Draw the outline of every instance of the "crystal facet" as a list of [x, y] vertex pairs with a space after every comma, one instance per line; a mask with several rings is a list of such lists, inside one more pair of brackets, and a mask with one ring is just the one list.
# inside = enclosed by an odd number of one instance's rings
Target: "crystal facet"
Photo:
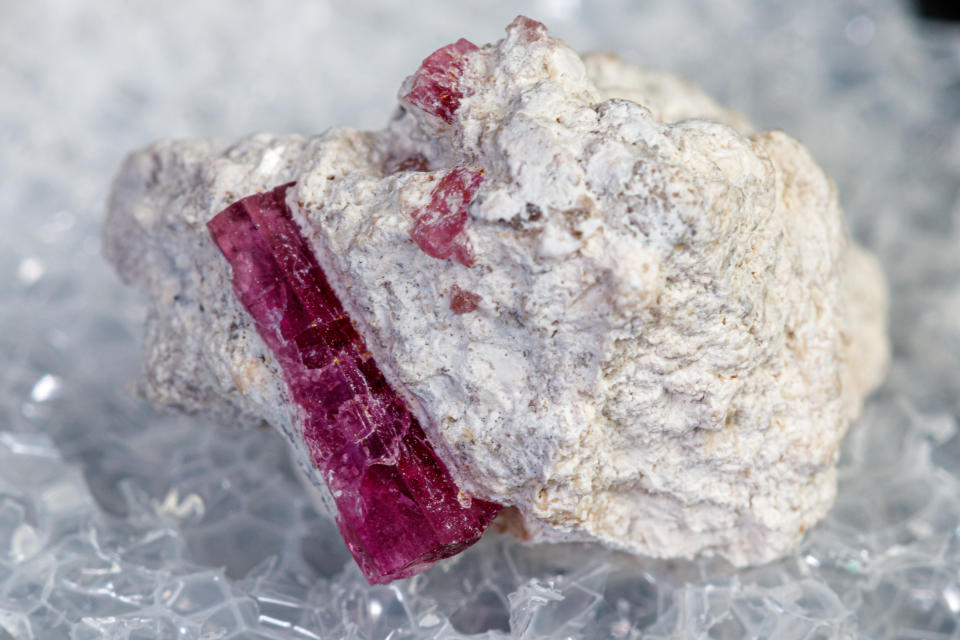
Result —
[[466, 167], [456, 167], [442, 177], [430, 196], [430, 204], [414, 213], [414, 225], [411, 231], [411, 237], [424, 252], [433, 257], [441, 259], [453, 259], [468, 267], [474, 263], [475, 257], [468, 238], [464, 232], [468, 216], [468, 208], [470, 203], [483, 181], [482, 170]]
[[404, 97], [409, 103], [417, 106], [424, 111], [440, 118], [449, 124], [453, 122], [453, 117], [460, 105], [463, 94], [459, 87], [459, 79], [463, 69], [465, 55], [479, 49], [471, 42], [462, 38], [456, 42], [438, 49], [424, 60], [413, 78], [411, 89]]
[[517, 31], [523, 41], [528, 43], [543, 37], [547, 37], [547, 29], [545, 25], [538, 21], [522, 15], [518, 15], [508, 27], [508, 31]]
[[455, 314], [460, 315], [472, 312], [477, 310], [481, 297], [476, 293], [463, 289], [456, 284], [451, 287], [450, 294], [450, 308]]
[[[237, 201], [207, 223], [211, 234], [233, 268], [233, 284], [237, 297], [253, 318], [258, 332], [278, 360], [294, 402], [300, 407], [303, 437], [317, 466], [322, 470], [337, 506], [339, 529], [365, 576], [373, 584], [417, 574], [439, 559], [455, 554], [477, 540], [501, 506], [478, 499], [465, 499], [400, 395], [389, 385], [340, 303], [284, 202], [290, 184]], [[463, 179], [471, 185], [478, 184], [478, 176]]]

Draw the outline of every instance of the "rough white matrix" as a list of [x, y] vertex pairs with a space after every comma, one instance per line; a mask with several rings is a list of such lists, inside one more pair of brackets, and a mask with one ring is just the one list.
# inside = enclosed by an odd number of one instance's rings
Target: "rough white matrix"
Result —
[[[107, 254], [125, 277], [150, 293], [153, 303], [147, 334], [147, 393], [154, 401], [250, 421], [264, 419], [284, 429], [306, 462], [277, 365], [233, 295], [229, 269], [203, 226], [218, 211], [245, 195], [295, 180], [287, 201], [335, 289], [392, 384], [411, 399], [411, 407], [465, 491], [510, 506], [515, 531], [532, 540], [591, 539], [627, 551], [660, 556], [719, 554], [738, 565], [767, 561], [786, 552], [829, 508], [836, 492], [834, 465], [842, 436], [886, 368], [885, 284], [876, 261], [848, 241], [832, 183], [801, 144], [780, 131], [755, 132], [743, 118], [722, 109], [697, 89], [669, 75], [644, 70], [607, 55], [582, 57], [529, 23], [514, 23], [505, 40], [467, 55], [460, 83], [464, 96], [451, 124], [408, 104], [383, 132], [336, 128], [314, 138], [259, 135], [230, 146], [212, 142], [163, 142], [130, 156], [116, 183], [106, 233]], [[483, 170], [483, 183], [471, 205], [466, 232], [477, 259], [473, 267], [428, 256], [410, 238], [415, 212], [427, 204], [438, 179], [457, 165]], [[477, 310], [455, 314], [450, 303], [457, 289], [479, 295]]]

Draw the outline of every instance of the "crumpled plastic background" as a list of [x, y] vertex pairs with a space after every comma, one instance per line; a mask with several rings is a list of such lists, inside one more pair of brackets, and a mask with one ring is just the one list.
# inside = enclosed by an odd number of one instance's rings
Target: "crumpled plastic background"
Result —
[[[369, 0], [270, 3], [265, 0], [147, 3], [116, 0], [0, 2], [0, 516], [0, 639], [183, 638], [447, 638], [483, 634], [483, 638], [855, 638], [960, 638], [960, 126], [960, 29], [915, 21], [904, 3], [819, 0], [805, 3], [716, 1], [543, 0], [513, 3]], [[372, 588], [363, 580], [327, 516], [319, 512], [291, 469], [283, 442], [269, 429], [245, 431], [154, 411], [135, 396], [144, 301], [122, 286], [99, 256], [98, 229], [110, 180], [125, 152], [161, 137], [237, 137], [254, 130], [317, 132], [338, 123], [374, 129], [388, 120], [399, 83], [435, 48], [464, 36], [478, 43], [496, 40], [517, 11], [541, 20], [580, 50], [615, 50], [633, 60], [684, 74], [764, 127], [781, 127], [805, 142], [836, 180], [852, 234], [880, 255], [892, 284], [893, 369], [845, 443], [837, 507], [791, 557], [767, 566], [738, 572], [719, 562], [652, 561], [585, 545], [526, 546], [496, 535], [414, 579]]]

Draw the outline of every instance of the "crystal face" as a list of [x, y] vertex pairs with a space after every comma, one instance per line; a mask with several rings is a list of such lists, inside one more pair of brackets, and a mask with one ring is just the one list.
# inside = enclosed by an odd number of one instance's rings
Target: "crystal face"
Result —
[[299, 408], [304, 438], [315, 464], [322, 470], [338, 510], [337, 526], [365, 576], [373, 584], [413, 575], [475, 543], [501, 506], [463, 496], [404, 401], [387, 382], [337, 298], [283, 200], [290, 184], [239, 200], [213, 218], [207, 226], [232, 267], [235, 294], [253, 318], [258, 332], [279, 361], [292, 398]]
[[455, 314], [460, 315], [478, 310], [481, 297], [475, 293], [461, 288], [456, 285], [452, 285], [450, 292], [450, 308]]
[[449, 124], [453, 122], [453, 116], [459, 107], [463, 94], [459, 87], [459, 79], [463, 69], [465, 55], [478, 49], [476, 45], [462, 37], [456, 42], [439, 49], [425, 59], [414, 76], [411, 90], [404, 96], [407, 101], [440, 118]]
[[414, 225], [410, 233], [412, 238], [421, 249], [430, 256], [441, 259], [453, 259], [468, 267], [474, 263], [475, 257], [468, 238], [464, 232], [467, 222], [469, 205], [483, 181], [482, 170], [465, 167], [456, 167], [445, 175], [433, 190], [429, 204], [414, 213]]
[[547, 27], [542, 23], [520, 14], [510, 25], [511, 28], [516, 27], [524, 40], [530, 42], [539, 38], [547, 35]]

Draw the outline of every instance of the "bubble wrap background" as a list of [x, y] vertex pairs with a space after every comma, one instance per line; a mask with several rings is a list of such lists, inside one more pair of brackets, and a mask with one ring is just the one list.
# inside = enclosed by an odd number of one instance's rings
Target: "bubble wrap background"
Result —
[[[513, 3], [373, 0], [172, 2], [101, 0], [0, 1], [0, 639], [454, 638], [741, 638], [960, 638], [960, 170], [960, 31], [913, 21], [902, 3], [823, 0], [812, 2], [553, 0]], [[881, 256], [892, 285], [893, 369], [845, 443], [837, 507], [790, 558], [739, 573], [720, 563], [650, 561], [583, 545], [524, 546], [496, 535], [414, 579], [372, 588], [363, 581], [329, 519], [317, 511], [292, 471], [282, 441], [269, 430], [244, 431], [153, 411], [135, 396], [144, 301], [124, 289], [99, 257], [98, 228], [110, 179], [125, 152], [160, 137], [237, 137], [253, 130], [318, 132], [335, 123], [377, 128], [388, 118], [398, 84], [432, 50], [463, 35], [478, 43], [495, 40], [518, 10], [537, 18], [579, 49], [603, 49], [687, 75], [764, 127], [782, 127], [808, 144], [837, 181], [853, 235]]]

